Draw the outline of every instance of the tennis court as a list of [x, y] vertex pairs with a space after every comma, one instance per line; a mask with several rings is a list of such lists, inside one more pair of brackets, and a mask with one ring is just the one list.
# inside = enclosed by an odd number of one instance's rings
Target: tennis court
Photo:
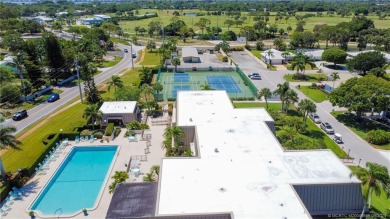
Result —
[[213, 71], [207, 72], [203, 72], [195, 71], [197, 72], [174, 73], [166, 72], [162, 72], [159, 78], [159, 82], [163, 85], [162, 97], [164, 100], [175, 99], [178, 91], [187, 90], [202, 90], [207, 83], [212, 89], [219, 90], [224, 90], [228, 93], [231, 98], [250, 98], [254, 97], [253, 93], [247, 85], [247, 82], [244, 82], [242, 78], [238, 73], [234, 71], [218, 72]]

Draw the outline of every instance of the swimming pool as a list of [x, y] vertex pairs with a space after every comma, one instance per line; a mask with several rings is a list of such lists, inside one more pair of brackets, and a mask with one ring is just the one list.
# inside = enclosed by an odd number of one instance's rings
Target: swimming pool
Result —
[[113, 163], [115, 154], [118, 148], [117, 146], [97, 146], [79, 147], [75, 146], [71, 151], [52, 177], [32, 204], [29, 210], [36, 211], [42, 216], [68, 216], [73, 215], [79, 212], [83, 209], [91, 209], [95, 208], [98, 202], [98, 198], [103, 190], [105, 182], [108, 178], [108, 173]]

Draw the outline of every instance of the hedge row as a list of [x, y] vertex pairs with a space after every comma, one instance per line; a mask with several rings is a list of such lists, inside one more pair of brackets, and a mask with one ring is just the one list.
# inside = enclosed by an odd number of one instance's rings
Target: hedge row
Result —
[[231, 98], [229, 98], [233, 101], [253, 101], [256, 99], [253, 97], [240, 97], [234, 98], [235, 97]]
[[111, 136], [114, 130], [114, 123], [108, 123], [107, 128], [106, 126], [105, 134], [103, 135], [107, 136]]

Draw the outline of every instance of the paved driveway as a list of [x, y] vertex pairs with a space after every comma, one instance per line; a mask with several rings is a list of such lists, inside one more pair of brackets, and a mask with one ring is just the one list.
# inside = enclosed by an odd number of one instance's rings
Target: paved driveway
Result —
[[[334, 130], [342, 135], [345, 142], [344, 144], [340, 145], [346, 153], [349, 153], [351, 157], [355, 158], [354, 162], [355, 164], [359, 162], [364, 165], [367, 162], [375, 162], [386, 166], [390, 166], [390, 161], [383, 155], [372, 147], [364, 140], [351, 131], [345, 126], [336, 120], [330, 113], [333, 110], [341, 110], [337, 107], [333, 107], [329, 101], [326, 101], [321, 103], [317, 104], [317, 114], [320, 116], [322, 121], [328, 122], [333, 126]], [[276, 90], [278, 84], [286, 82], [282, 77], [286, 74], [293, 74], [294, 72], [289, 70], [281, 71], [269, 71], [256, 62], [253, 58], [248, 55], [243, 55], [242, 52], [232, 52], [231, 56], [245, 74], [248, 74], [254, 72], [259, 72], [261, 75], [263, 80], [257, 81], [253, 81], [256, 86], [259, 90], [264, 87], [268, 87], [272, 91]], [[289, 86], [297, 92], [300, 100], [307, 98], [306, 96], [293, 86]], [[305, 71], [308, 73], [313, 73], [317, 71]]]

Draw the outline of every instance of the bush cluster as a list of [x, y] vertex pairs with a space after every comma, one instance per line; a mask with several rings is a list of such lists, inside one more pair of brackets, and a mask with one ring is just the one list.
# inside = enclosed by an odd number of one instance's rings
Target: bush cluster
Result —
[[223, 62], [228, 62], [228, 57], [227, 56], [223, 56], [222, 61]]
[[235, 97], [237, 98], [233, 97], [229, 99], [233, 100], [231, 101], [246, 101], [246, 100], [250, 101], [254, 101], [255, 99], [255, 97]]
[[115, 135], [116, 137], [119, 136], [119, 135], [121, 131], [121, 130], [118, 126], [115, 130]]
[[105, 136], [111, 136], [114, 129], [114, 123], [109, 123], [106, 128], [105, 132]]
[[372, 130], [367, 133], [367, 135], [366, 140], [370, 143], [378, 145], [382, 145], [386, 144], [390, 142], [390, 134], [387, 132], [383, 130]]

